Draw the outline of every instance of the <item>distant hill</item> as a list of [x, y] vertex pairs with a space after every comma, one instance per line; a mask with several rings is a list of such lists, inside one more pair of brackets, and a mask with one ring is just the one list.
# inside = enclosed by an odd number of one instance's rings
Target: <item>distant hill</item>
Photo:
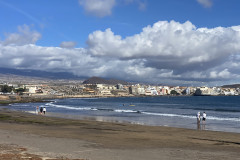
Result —
[[223, 88], [240, 88], [240, 84], [234, 84], [230, 85], [225, 85], [221, 87]]
[[83, 82], [83, 84], [110, 84], [114, 85], [119, 84], [127, 85], [128, 83], [128, 82], [121, 80], [111, 79], [109, 80], [98, 77], [92, 77], [88, 79]]
[[0, 68], [0, 74], [9, 74], [19, 76], [36, 77], [42, 78], [55, 79], [85, 79], [85, 77], [81, 78], [70, 73], [66, 72], [50, 72], [37, 70], [23, 69], [18, 69], [4, 68]]
[[[24, 69], [19, 69], [5, 68], [1, 68], [0, 66], [0, 76], [3, 77], [3, 76], [8, 77], [14, 77], [14, 76], [18, 77], [35, 78], [40, 78], [54, 80], [60, 79], [71, 80], [83, 80], [87, 78], [88, 77], [79, 77], [71, 73], [65, 72], [52, 72], [36, 70]], [[97, 77], [92, 77], [82, 82], [85, 84], [113, 84], [113, 85], [117, 84], [121, 84], [125, 85], [129, 83], [127, 82], [122, 80], [110, 79], [105, 79]]]

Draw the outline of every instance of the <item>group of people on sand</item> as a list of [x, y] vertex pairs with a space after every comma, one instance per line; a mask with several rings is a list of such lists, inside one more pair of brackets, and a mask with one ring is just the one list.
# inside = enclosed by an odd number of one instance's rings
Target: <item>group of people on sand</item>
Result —
[[202, 119], [203, 129], [205, 129], [206, 119], [206, 115], [207, 117], [206, 112], [203, 112], [201, 117], [201, 113], [199, 111], [196, 116], [197, 118], [197, 126], [199, 130], [200, 128], [200, 123]]
[[40, 107], [40, 109], [39, 109], [38, 105], [36, 108], [36, 112], [37, 116], [39, 114], [43, 115], [41, 114], [45, 115], [46, 113], [46, 107]]

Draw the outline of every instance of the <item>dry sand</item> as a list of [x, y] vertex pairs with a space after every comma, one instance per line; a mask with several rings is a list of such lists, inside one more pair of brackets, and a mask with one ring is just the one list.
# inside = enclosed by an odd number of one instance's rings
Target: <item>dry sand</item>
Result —
[[171, 159], [184, 160], [188, 159], [191, 160], [208, 160], [212, 159], [225, 160], [240, 160], [240, 134], [236, 133], [217, 132], [164, 127], [157, 127], [116, 123], [110, 123], [82, 120], [75, 120], [49, 117], [38, 115], [34, 115], [27, 113], [1, 110], [0, 115], [0, 159], [6, 159], [6, 157], [11, 157], [17, 159], [77, 159], [100, 160], [160, 160], [167, 160]]

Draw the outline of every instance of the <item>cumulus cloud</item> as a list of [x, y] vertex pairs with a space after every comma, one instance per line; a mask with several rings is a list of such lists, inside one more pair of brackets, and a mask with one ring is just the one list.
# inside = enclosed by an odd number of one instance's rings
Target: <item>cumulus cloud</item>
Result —
[[79, 0], [79, 4], [82, 6], [83, 6], [84, 9], [87, 13], [98, 17], [102, 17], [111, 15], [113, 7], [115, 6], [116, 2], [115, 0]]
[[76, 42], [70, 41], [63, 41], [62, 43], [61, 41], [60, 47], [63, 48], [73, 48], [78, 44]]
[[40, 33], [36, 31], [32, 31], [30, 27], [28, 25], [24, 25], [22, 26], [18, 26], [18, 32], [16, 33], [6, 33], [5, 36], [6, 37], [4, 41], [1, 43], [4, 45], [21, 45], [30, 44], [34, 44], [41, 38], [41, 34]]
[[31, 44], [27, 44], [29, 45], [15, 46], [11, 45], [5, 46], [0, 45], [0, 67], [8, 68], [27, 69], [41, 70], [45, 71], [56, 72], [70, 72], [81, 77], [89, 77], [93, 76], [108, 77], [123, 79], [130, 80], [134, 80], [135, 75], [139, 76], [148, 75], [152, 73], [151, 68], [144, 67], [139, 60], [130, 60], [124, 61], [116, 59], [110, 61], [105, 58], [93, 57], [87, 53], [87, 49], [77, 48], [71, 49], [55, 47], [43, 47]]
[[113, 8], [118, 5], [126, 5], [133, 4], [137, 5], [139, 10], [143, 10], [142, 11], [146, 9], [147, 4], [145, 0], [109, 0], [79, 0], [80, 7], [81, 6], [82, 6], [87, 14], [88, 14], [102, 18], [103, 17], [111, 15], [112, 13]]
[[[17, 43], [4, 44], [5, 40], [0, 44], [0, 67], [43, 70], [56, 72], [61, 71], [71, 72], [79, 76], [97, 76], [124, 79], [130, 81], [139, 81], [161, 83], [190, 84], [204, 82], [209, 82], [236, 80], [240, 79], [240, 26], [208, 28], [198, 28], [190, 22], [181, 23], [173, 21], [160, 21], [150, 26], [146, 26], [140, 33], [124, 38], [120, 35], [116, 35], [110, 28], [103, 31], [98, 30], [90, 34], [87, 40], [87, 48], [71, 48], [75, 45], [71, 41], [62, 43], [61, 47], [43, 47], [33, 44], [34, 40], [29, 40], [28, 44], [12, 45]], [[26, 37], [33, 37], [35, 32], [31, 31], [32, 35], [30, 34]]]
[[212, 0], [197, 0], [197, 2], [203, 6], [203, 7], [208, 8], [212, 7], [213, 3]]
[[124, 39], [119, 35], [115, 35], [109, 28], [104, 31], [96, 31], [89, 35], [87, 42], [91, 54], [97, 56], [106, 56], [122, 58], [151, 58], [159, 57], [158, 61], [164, 62], [165, 60], [169, 61], [178, 61], [180, 57], [184, 63], [179, 62], [177, 63], [181, 65], [201, 63], [205, 63], [220, 57], [225, 57], [234, 52], [239, 50], [239, 32], [233, 28], [227, 28], [219, 27], [211, 29], [203, 28], [196, 28], [192, 23], [188, 21], [182, 24], [174, 21], [169, 22], [165, 21], [159, 21], [152, 26], [148, 26], [143, 28], [142, 32], [133, 36], [128, 37]]
[[66, 71], [71, 70], [72, 73], [75, 69], [78, 70], [80, 69], [77, 67], [83, 67], [83, 66], [93, 62], [95, 63], [95, 60], [88, 55], [85, 54], [84, 49], [68, 49], [56, 47], [43, 47], [31, 44], [27, 44], [29, 45], [15, 46], [10, 45], [6, 46], [0, 46], [0, 59], [1, 67], [11, 68], [28, 69], [44, 70], [49, 71], [55, 71], [57, 68], [57, 71]]
[[[159, 70], [163, 69], [167, 70], [171, 73], [173, 78], [183, 79], [186, 77], [191, 77], [196, 79], [200, 77], [205, 78], [214, 78], [231, 77], [231, 73], [226, 70], [223, 72], [217, 70], [215, 75], [210, 69], [220, 66], [227, 61], [230, 56], [240, 53], [240, 34], [239, 26], [230, 27], [226, 28], [222, 27], [210, 28], [212, 29], [204, 28], [198, 28], [188, 21], [182, 24], [174, 21], [169, 22], [165, 21], [160, 21], [151, 26], [143, 28], [142, 32], [133, 36], [127, 37], [124, 39], [119, 35], [115, 35], [111, 29], [107, 29], [104, 31], [96, 31], [89, 35], [87, 42], [89, 53], [97, 57], [110, 57], [123, 60], [130, 59], [134, 59], [143, 60], [144, 66]], [[196, 74], [192, 73], [196, 71]]]

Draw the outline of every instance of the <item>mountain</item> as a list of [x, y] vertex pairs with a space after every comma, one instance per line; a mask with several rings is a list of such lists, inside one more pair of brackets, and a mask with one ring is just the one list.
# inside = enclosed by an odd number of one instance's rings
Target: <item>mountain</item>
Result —
[[4, 68], [0, 68], [0, 74], [10, 75], [8, 74], [20, 76], [35, 77], [43, 78], [54, 79], [85, 79], [85, 77], [81, 77], [81, 78], [70, 73], [66, 72], [50, 72], [37, 70], [23, 69], [18, 69]]
[[[86, 77], [79, 77], [70, 73], [66, 72], [50, 72], [37, 70], [23, 69], [2, 68], [0, 66], [0, 73], [1, 77], [6, 76], [4, 77], [8, 77], [11, 75], [13, 78], [14, 76], [21, 77], [19, 76], [30, 78], [41, 78], [55, 80], [59, 79], [72, 80], [82, 80], [88, 78]], [[124, 84], [124, 85], [128, 84], [128, 82], [120, 80], [113, 79], [109, 79], [109, 80], [97, 77], [92, 77], [84, 81], [84, 84], [114, 84], [112, 85], [119, 84]]]
[[127, 85], [128, 83], [128, 82], [121, 80], [111, 79], [109, 80], [98, 77], [92, 77], [88, 79], [83, 82], [83, 84], [110, 84], [114, 85], [119, 84]]

